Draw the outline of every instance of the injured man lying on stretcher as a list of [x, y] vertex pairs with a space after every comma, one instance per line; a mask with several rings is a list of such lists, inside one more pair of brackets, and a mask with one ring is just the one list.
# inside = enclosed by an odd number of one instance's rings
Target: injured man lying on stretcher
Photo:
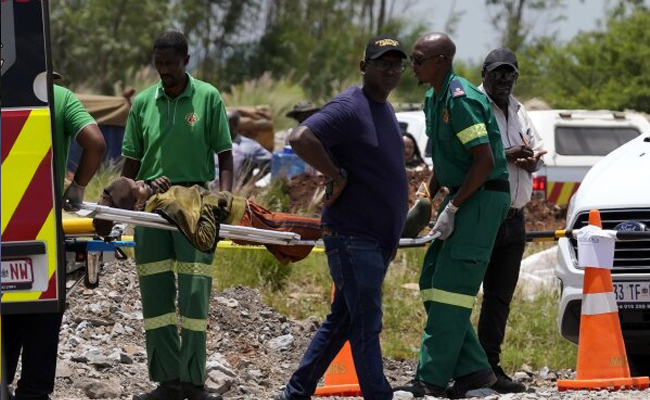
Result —
[[[164, 175], [149, 184], [144, 181], [137, 181], [124, 177], [118, 178], [105, 188], [97, 204], [127, 210], [152, 212], [158, 214], [177, 227], [193, 246], [202, 251], [213, 252], [219, 240], [219, 224], [239, 225], [261, 229], [297, 233], [304, 241], [314, 241], [321, 238], [320, 219], [303, 217], [294, 214], [273, 212], [240, 196], [236, 196], [229, 192], [212, 192], [198, 185], [187, 187], [172, 184]], [[413, 238], [428, 224], [431, 213], [431, 203], [429, 197], [418, 200], [409, 211], [402, 236]], [[304, 259], [312, 250], [313, 245], [285, 245], [265, 244], [266, 248], [283, 264]], [[112, 230], [113, 222], [95, 218], [92, 222], [98, 235], [107, 236]], [[235, 243], [245, 245], [258, 243], [237, 239]]]
[[[302, 240], [317, 240], [321, 238], [320, 219], [303, 217], [286, 213], [273, 212], [240, 196], [235, 196], [229, 192], [212, 192], [198, 185], [188, 187], [172, 185], [166, 177], [162, 177], [149, 184], [143, 181], [136, 181], [121, 176], [105, 188], [98, 201], [98, 205], [130, 210], [151, 212], [158, 214], [177, 227], [193, 246], [202, 251], [213, 252], [219, 240], [219, 224], [236, 225], [278, 231], [293, 232], [299, 234]], [[298, 261], [309, 255], [313, 246], [307, 245], [289, 246], [266, 244], [267, 249], [283, 264]], [[104, 236], [109, 235], [114, 222], [94, 218], [93, 224], [98, 235]], [[257, 243], [237, 239], [235, 243], [244, 245]]]

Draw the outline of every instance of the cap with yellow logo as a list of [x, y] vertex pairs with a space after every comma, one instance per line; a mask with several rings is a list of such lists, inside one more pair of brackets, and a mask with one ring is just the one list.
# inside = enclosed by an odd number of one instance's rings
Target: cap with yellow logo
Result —
[[387, 35], [381, 35], [371, 38], [369, 41], [364, 52], [364, 60], [369, 60], [376, 59], [389, 52], [393, 51], [398, 52], [401, 58], [408, 58], [401, 46], [401, 42], [397, 38]]

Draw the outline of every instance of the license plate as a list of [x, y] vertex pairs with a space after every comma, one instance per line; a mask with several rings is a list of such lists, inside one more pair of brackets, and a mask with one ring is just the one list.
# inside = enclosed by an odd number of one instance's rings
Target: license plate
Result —
[[2, 291], [21, 290], [31, 290], [34, 282], [34, 272], [32, 260], [31, 258], [22, 258], [18, 259], [1, 260], [1, 283]]
[[650, 309], [650, 281], [618, 281], [613, 283], [615, 296], [619, 308], [624, 309]]

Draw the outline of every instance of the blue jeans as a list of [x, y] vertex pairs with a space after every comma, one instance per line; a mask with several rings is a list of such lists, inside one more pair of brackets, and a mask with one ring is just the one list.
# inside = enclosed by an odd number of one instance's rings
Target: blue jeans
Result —
[[383, 281], [390, 261], [391, 251], [380, 247], [377, 243], [369, 240], [334, 234], [323, 237], [326, 249], [330, 271], [335, 287], [335, 291], [330, 313], [316, 333], [299, 366], [290, 379], [285, 390], [285, 396], [291, 400], [308, 400], [315, 391], [319, 380], [325, 372], [346, 341], [350, 341], [353, 359], [361, 390], [365, 400], [390, 400], [393, 396], [392, 391], [384, 375], [379, 336], [382, 329], [382, 309], [381, 298]]

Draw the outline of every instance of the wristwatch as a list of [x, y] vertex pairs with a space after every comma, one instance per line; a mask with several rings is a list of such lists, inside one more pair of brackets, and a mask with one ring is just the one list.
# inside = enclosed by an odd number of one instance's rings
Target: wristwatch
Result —
[[343, 181], [347, 179], [348, 177], [347, 171], [343, 168], [340, 168], [338, 173], [336, 177], [332, 178], [332, 180], [334, 183], [338, 183]]

